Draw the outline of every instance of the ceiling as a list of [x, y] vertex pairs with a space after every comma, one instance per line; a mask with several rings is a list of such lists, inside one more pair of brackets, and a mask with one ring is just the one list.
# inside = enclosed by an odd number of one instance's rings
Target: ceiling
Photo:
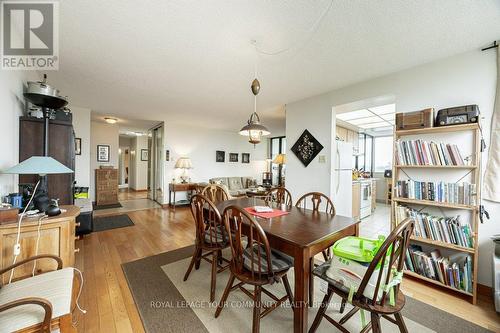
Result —
[[[116, 124], [119, 128], [119, 132], [120, 136], [124, 136], [135, 137], [138, 133], [147, 134], [147, 131], [152, 128], [157, 126], [162, 121], [131, 119], [128, 118], [117, 116], [112, 117], [117, 120]], [[110, 116], [107, 114], [99, 113], [93, 111], [91, 115], [91, 120], [94, 122], [106, 123], [105, 118]]]
[[387, 104], [379, 106], [366, 108], [343, 113], [336, 114], [337, 125], [350, 125], [349, 127], [355, 128], [357, 132], [361, 132], [369, 134], [373, 136], [381, 136], [392, 135], [393, 130], [395, 123], [395, 116], [396, 104]]
[[[186, 1], [65, 0], [60, 2], [60, 70], [49, 74], [49, 81], [69, 97], [73, 105], [90, 108], [98, 113], [133, 119], [159, 119], [174, 123], [182, 123], [237, 131], [245, 123], [254, 108], [250, 85], [254, 75], [255, 58], [261, 87], [257, 106], [262, 120], [273, 131], [284, 130], [284, 104], [344, 86], [484, 46], [500, 37], [500, 0], [471, 1], [465, 0], [391, 0], [370, 1], [354, 0], [234, 1], [230, 0]], [[252, 39], [256, 39], [258, 48], [268, 53], [290, 49], [275, 56], [255, 55]]]

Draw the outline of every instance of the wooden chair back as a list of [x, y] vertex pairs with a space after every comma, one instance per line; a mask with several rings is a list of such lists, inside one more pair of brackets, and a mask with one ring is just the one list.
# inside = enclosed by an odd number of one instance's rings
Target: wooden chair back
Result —
[[[241, 207], [234, 205], [230, 205], [224, 211], [223, 216], [227, 232], [229, 235], [229, 241], [232, 254], [231, 269], [238, 278], [246, 283], [266, 280], [273, 281], [274, 272], [271, 263], [271, 252], [268, 240], [262, 228], [250, 214]], [[251, 255], [247, 259], [247, 265], [254, 269], [247, 269], [244, 265], [245, 258], [244, 251], [248, 248], [261, 250], [251, 251]], [[264, 264], [269, 269], [263, 270]], [[241, 234], [245, 227], [245, 235]], [[242, 241], [246, 238], [246, 243]]]
[[219, 204], [220, 202], [227, 201], [229, 197], [229, 196], [225, 189], [221, 186], [216, 184], [210, 184], [203, 189], [201, 193], [202, 195], [206, 196], [209, 200], [215, 204]]
[[[311, 192], [305, 194], [297, 200], [296, 207], [306, 209], [311, 209], [316, 212], [320, 212], [320, 207], [322, 202], [324, 202], [324, 209], [321, 209], [324, 212], [330, 214], [335, 215], [336, 211], [333, 203], [329, 197], [319, 192]], [[309, 207], [308, 203], [312, 204]]]
[[278, 205], [286, 205], [287, 207], [291, 207], [293, 203], [292, 202], [292, 197], [290, 192], [284, 187], [279, 187], [273, 189], [268, 192], [265, 198], [266, 204], [272, 203], [276, 203]]
[[222, 237], [225, 242], [229, 240], [225, 232], [220, 232], [224, 230], [224, 225], [220, 214], [214, 203], [205, 196], [200, 194], [194, 194], [191, 199], [191, 211], [195, 222], [196, 232], [196, 242], [204, 248], [211, 248], [218, 247], [219, 242], [217, 241], [217, 237]]
[[[380, 290], [389, 283], [392, 278], [392, 268], [395, 268], [397, 272], [402, 272], [406, 253], [409, 244], [409, 240], [414, 228], [414, 220], [408, 217], [396, 227], [390, 234], [384, 242], [375, 257], [370, 264], [363, 278], [359, 287], [354, 296], [355, 298], [360, 299], [364, 298], [363, 294], [368, 283], [377, 266], [380, 267], [373, 296], [369, 301], [373, 305], [385, 306], [388, 291], [384, 289], [379, 302], [377, 299]], [[394, 299], [397, 299], [399, 288], [399, 284], [394, 287]], [[384, 272], [387, 274], [383, 279]]]

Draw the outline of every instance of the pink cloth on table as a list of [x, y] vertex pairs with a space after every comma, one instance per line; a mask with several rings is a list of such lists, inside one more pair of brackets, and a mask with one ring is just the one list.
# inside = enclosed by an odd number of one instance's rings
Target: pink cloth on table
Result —
[[270, 218], [277, 217], [289, 214], [289, 212], [276, 209], [273, 209], [273, 212], [261, 212], [263, 213], [256, 212], [254, 208], [252, 207], [249, 207], [245, 208], [245, 210], [252, 215], [257, 216], [263, 218]]

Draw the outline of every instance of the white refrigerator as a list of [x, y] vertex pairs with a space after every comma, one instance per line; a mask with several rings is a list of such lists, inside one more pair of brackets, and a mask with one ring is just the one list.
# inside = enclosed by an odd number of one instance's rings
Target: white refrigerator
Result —
[[352, 217], [352, 183], [353, 153], [353, 144], [340, 141], [336, 141], [332, 174], [332, 200], [336, 209], [336, 214], [348, 217]]

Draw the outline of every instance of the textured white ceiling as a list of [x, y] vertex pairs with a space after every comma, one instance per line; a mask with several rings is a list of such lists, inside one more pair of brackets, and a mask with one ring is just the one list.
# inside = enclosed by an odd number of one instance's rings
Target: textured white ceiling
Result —
[[252, 111], [253, 103], [249, 86], [253, 77], [255, 54], [249, 40], [256, 39], [261, 49], [272, 52], [293, 46], [291, 50], [276, 56], [258, 56], [258, 72], [262, 88], [259, 97], [259, 109], [263, 122], [273, 129], [283, 127], [283, 104], [371, 78], [484, 46], [500, 37], [500, 0], [467, 1], [463, 0], [381, 0], [375, 1], [353, 0], [336, 1], [310, 40], [304, 45], [311, 35], [310, 29], [329, 5], [329, 0], [262, 1], [209, 0], [187, 1], [64, 0], [60, 2], [60, 71], [49, 74], [49, 81], [69, 96], [73, 105], [88, 107], [100, 113], [139, 119], [160, 120], [233, 130], [239, 130]]

